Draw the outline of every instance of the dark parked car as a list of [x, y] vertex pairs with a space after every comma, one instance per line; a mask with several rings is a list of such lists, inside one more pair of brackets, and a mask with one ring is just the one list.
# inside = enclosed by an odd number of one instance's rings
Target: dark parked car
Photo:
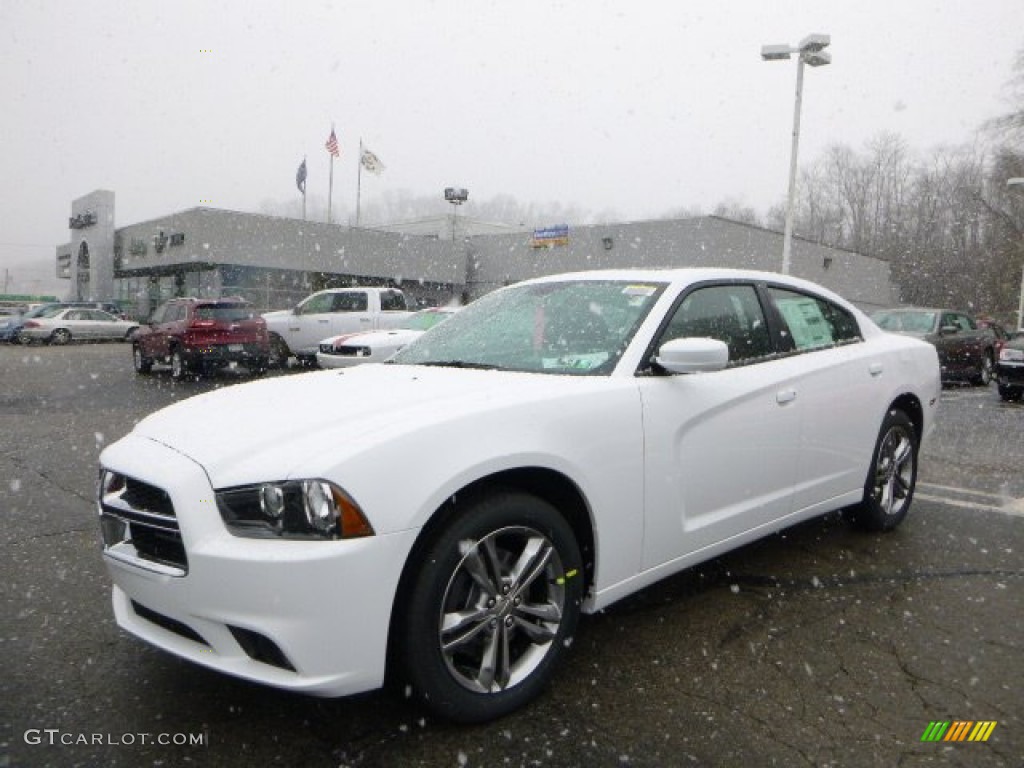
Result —
[[954, 380], [967, 380], [975, 384], [987, 385], [992, 381], [999, 340], [992, 327], [981, 327], [973, 317], [961, 311], [937, 308], [919, 308], [914, 307], [878, 311], [872, 314], [872, 319], [884, 330], [912, 335], [932, 343], [938, 350], [943, 383]]
[[173, 378], [179, 379], [234, 363], [241, 363], [257, 376], [267, 371], [270, 349], [266, 323], [250, 304], [239, 298], [208, 299], [180, 298], [170, 300], [157, 308], [149, 320], [134, 336], [133, 345], [134, 368], [138, 374], [148, 374], [156, 361], [171, 365]]
[[1007, 340], [1000, 351], [995, 367], [995, 373], [1000, 397], [1005, 400], [1021, 399], [1024, 394], [1024, 334], [1017, 333], [1014, 337]]

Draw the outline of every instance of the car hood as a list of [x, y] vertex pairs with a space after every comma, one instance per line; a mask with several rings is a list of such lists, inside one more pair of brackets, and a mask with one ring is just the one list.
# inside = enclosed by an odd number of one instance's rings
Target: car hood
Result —
[[344, 334], [325, 339], [319, 343], [337, 345], [341, 343], [345, 346], [363, 346], [372, 347], [376, 345], [385, 345], [390, 346], [407, 344], [422, 335], [424, 331], [405, 329], [395, 329], [356, 333]]
[[202, 465], [215, 488], [271, 480], [324, 476], [348, 457], [390, 440], [464, 416], [559, 396], [572, 397], [582, 388], [600, 386], [605, 377], [577, 377], [432, 367], [370, 364], [351, 369], [307, 373], [232, 386], [199, 395], [156, 412], [139, 422], [132, 433], [165, 445]]

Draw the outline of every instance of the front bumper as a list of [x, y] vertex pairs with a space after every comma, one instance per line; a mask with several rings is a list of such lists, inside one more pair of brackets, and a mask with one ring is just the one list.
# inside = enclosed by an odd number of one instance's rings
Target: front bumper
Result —
[[1005, 387], [1024, 387], [1024, 363], [1008, 363], [1000, 361], [996, 365], [994, 371], [996, 379], [999, 385]]
[[389, 621], [400, 572], [415, 538], [415, 531], [344, 541], [298, 541], [251, 539], [234, 536], [226, 530], [215, 504], [213, 490], [202, 467], [177, 452], [149, 440], [130, 435], [103, 452], [103, 466], [167, 491], [180, 532], [185, 561], [171, 568], [139, 556], [130, 541], [105, 541], [103, 557], [113, 582], [113, 606], [118, 625], [140, 638], [173, 654], [228, 674], [281, 688], [325, 696], [346, 695], [379, 687], [384, 679]]

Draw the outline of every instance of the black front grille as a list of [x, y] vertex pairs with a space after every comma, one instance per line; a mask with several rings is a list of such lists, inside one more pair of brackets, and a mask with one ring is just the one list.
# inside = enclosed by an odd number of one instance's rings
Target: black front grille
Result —
[[163, 530], [139, 523], [131, 523], [129, 527], [130, 533], [129, 537], [139, 556], [144, 559], [163, 564], [185, 567], [187, 563], [186, 555], [180, 532]]
[[122, 544], [130, 544], [135, 550], [136, 565], [145, 566], [142, 560], [187, 571], [187, 558], [172, 500], [166, 490], [136, 479], [107, 473], [103, 476], [109, 481], [106, 492], [101, 492], [100, 505], [102, 531], [106, 548], [115, 548]]
[[132, 478], [125, 478], [125, 490], [121, 495], [121, 500], [136, 510], [148, 512], [155, 514], [173, 517], [175, 513], [172, 502], [167, 492], [162, 489]]

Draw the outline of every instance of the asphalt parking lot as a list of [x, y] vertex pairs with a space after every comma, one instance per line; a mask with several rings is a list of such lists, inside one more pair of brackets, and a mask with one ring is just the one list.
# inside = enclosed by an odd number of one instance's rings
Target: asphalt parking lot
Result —
[[[0, 541], [3, 556], [0, 700], [0, 767], [54, 765], [557, 766], [940, 766], [1018, 766], [1023, 755], [1024, 613], [1024, 405], [1001, 403], [993, 387], [944, 390], [940, 428], [923, 455], [917, 499], [906, 523], [891, 535], [866, 535], [852, 530], [837, 514], [804, 524], [667, 580], [582, 622], [572, 652], [549, 691], [535, 704], [499, 722], [468, 728], [435, 721], [401, 698], [379, 692], [339, 701], [307, 698], [233, 680], [167, 656], [118, 631], [112, 617], [92, 498], [98, 452], [153, 409], [200, 392], [246, 380], [233, 370], [199, 382], [173, 382], [166, 370], [136, 378], [127, 344], [58, 347], [0, 346]], [[996, 722], [986, 742], [925, 742], [921, 737], [932, 721]]]

